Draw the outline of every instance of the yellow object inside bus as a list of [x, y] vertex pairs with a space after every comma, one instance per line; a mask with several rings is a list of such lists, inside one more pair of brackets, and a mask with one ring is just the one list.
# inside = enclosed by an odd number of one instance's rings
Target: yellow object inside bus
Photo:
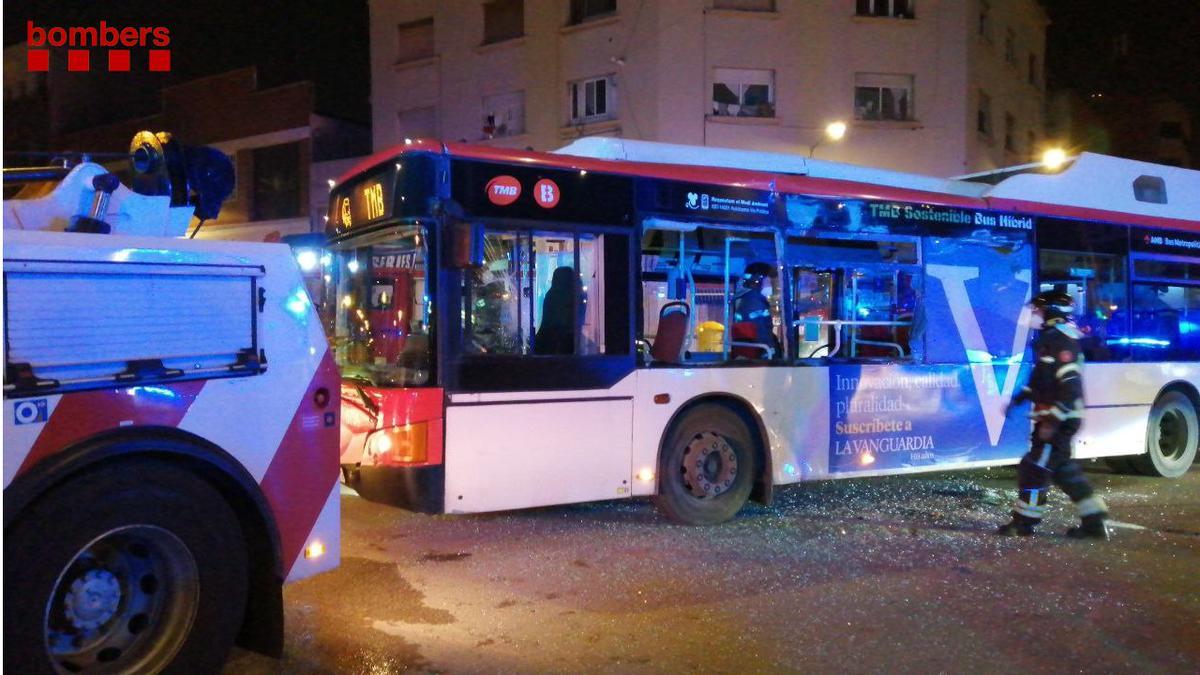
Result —
[[723, 349], [723, 342], [724, 326], [720, 322], [712, 321], [705, 321], [698, 326], [696, 330], [697, 344], [697, 351], [702, 352], [721, 352]]

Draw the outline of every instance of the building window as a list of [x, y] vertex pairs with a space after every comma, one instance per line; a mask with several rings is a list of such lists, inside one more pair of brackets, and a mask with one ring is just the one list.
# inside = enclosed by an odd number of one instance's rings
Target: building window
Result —
[[985, 92], [980, 92], [979, 97], [977, 113], [977, 130], [979, 133], [990, 137], [991, 133], [991, 103], [990, 98]]
[[573, 82], [569, 84], [570, 111], [570, 123], [583, 123], [613, 118], [616, 105], [613, 95], [613, 76], [604, 76]]
[[1038, 60], [1036, 54], [1030, 54], [1028, 60], [1028, 83], [1036, 87], [1040, 82]]
[[859, 73], [855, 77], [855, 118], [861, 120], [914, 120], [913, 101], [913, 87], [914, 77], [910, 75]]
[[573, 25], [614, 14], [616, 10], [616, 0], [570, 0], [570, 14], [569, 23]]
[[1167, 121], [1161, 123], [1159, 129], [1159, 137], [1166, 139], [1183, 139], [1184, 136], [1182, 124], [1177, 121]]
[[438, 137], [437, 111], [436, 107], [423, 107], [399, 111], [397, 115], [399, 136], [409, 138]]
[[712, 114], [716, 116], [761, 117], [774, 117], [774, 70], [716, 68], [714, 72], [714, 79], [712, 91]]
[[1016, 49], [1015, 45], [1016, 39], [1015, 32], [1011, 29], [1006, 29], [1005, 48], [1005, 58], [1007, 62], [1014, 65], [1017, 63], [1016, 56]]
[[856, 13], [860, 16], [890, 17], [911, 19], [915, 18], [914, 7], [915, 0], [857, 0], [856, 7]]
[[483, 5], [484, 15], [484, 44], [490, 44], [520, 37], [524, 34], [524, 5], [523, 0], [494, 0]]
[[429, 58], [435, 56], [434, 33], [434, 26], [433, 17], [398, 25], [398, 47], [396, 63], [404, 63]]
[[1016, 152], [1015, 138], [1016, 136], [1016, 121], [1014, 116], [1010, 113], [1005, 113], [1004, 149], [1008, 152]]
[[253, 200], [252, 205], [253, 221], [271, 220], [300, 217], [303, 213], [301, 202], [300, 142], [289, 143], [252, 149], [253, 169]]
[[714, 0], [714, 8], [745, 11], [756, 11], [771, 12], [775, 11], [775, 0]]
[[988, 40], [991, 40], [990, 15], [991, 6], [988, 0], [981, 0], [978, 18], [978, 24], [977, 29], [978, 35]]
[[518, 91], [483, 97], [483, 133], [486, 138], [491, 138], [518, 135], [524, 133], [524, 91]]

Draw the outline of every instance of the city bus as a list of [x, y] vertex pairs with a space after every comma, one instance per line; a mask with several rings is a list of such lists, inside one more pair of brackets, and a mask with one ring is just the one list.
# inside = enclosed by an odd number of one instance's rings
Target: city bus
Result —
[[[343, 381], [341, 455], [344, 480], [365, 498], [433, 513], [469, 513], [647, 496], [670, 518], [687, 524], [717, 523], [732, 518], [750, 498], [769, 504], [774, 487], [804, 481], [1015, 464], [1028, 447], [1029, 419], [1003, 410], [1032, 367], [1031, 295], [1058, 289], [1075, 296], [1086, 364], [1086, 418], [1074, 452], [1081, 458], [1106, 457], [1117, 470], [1172, 477], [1189, 470], [1200, 438], [1200, 172], [1084, 153], [1058, 173], [1022, 173], [991, 183], [932, 178], [783, 155], [586, 137], [552, 154], [414, 139], [368, 158], [331, 188], [322, 308]], [[771, 328], [755, 333], [737, 306], [746, 293], [762, 293]]]

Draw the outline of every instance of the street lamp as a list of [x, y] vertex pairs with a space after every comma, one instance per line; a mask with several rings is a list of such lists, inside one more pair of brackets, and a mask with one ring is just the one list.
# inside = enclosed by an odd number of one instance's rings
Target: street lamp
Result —
[[825, 127], [823, 136], [810, 146], [809, 151], [809, 158], [813, 157], [815, 150], [823, 141], [828, 140], [832, 142], [837, 142], [843, 139], [847, 131], [847, 124], [842, 121], [833, 121]]
[[1056, 171], [1064, 165], [1068, 159], [1066, 151], [1061, 148], [1051, 148], [1044, 151], [1042, 158], [1042, 164], [1048, 169], [1052, 171]]

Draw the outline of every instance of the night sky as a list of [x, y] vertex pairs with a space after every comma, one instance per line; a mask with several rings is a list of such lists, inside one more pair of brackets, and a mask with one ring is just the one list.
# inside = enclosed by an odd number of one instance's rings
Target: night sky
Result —
[[[40, 25], [97, 25], [101, 19], [119, 25], [165, 25], [171, 30], [172, 73], [153, 77], [166, 84], [253, 64], [258, 64], [261, 87], [309, 78], [317, 83], [319, 113], [369, 123], [368, 8], [365, 0], [320, 0], [300, 2], [211, 0], [204, 2], [164, 2], [160, 0], [123, 0], [119, 2], [70, 2], [62, 0], [32, 0], [4, 3], [6, 45], [24, 40], [27, 20], [34, 19]], [[1085, 92], [1148, 94], [1165, 91], [1189, 106], [1200, 123], [1200, 3], [1196, 0], [1043, 0], [1053, 22], [1049, 30], [1047, 64], [1051, 88], [1073, 88]], [[128, 94], [119, 111], [143, 113], [154, 112], [158, 97], [151, 86], [127, 87]], [[1129, 57], [1113, 59], [1115, 36], [1129, 33]]]
[[[4, 3], [5, 45], [24, 41], [29, 19], [41, 26], [97, 26], [101, 20], [116, 26], [166, 26], [171, 32], [172, 72], [151, 77], [165, 85], [250, 65], [258, 65], [260, 88], [306, 79], [317, 82], [318, 113], [369, 123], [368, 97], [369, 93], [368, 15], [366, 0], [304, 0], [299, 2], [206, 0], [199, 2], [173, 2], [161, 0], [123, 0], [111, 2], [87, 2], [56, 0], [31, 0]], [[148, 95], [125, 101], [125, 109], [145, 114], [156, 111], [158, 98], [153, 86], [142, 86]]]
[[[1143, 0], [1139, 2], [1124, 0], [1046, 0], [1042, 2], [1053, 22], [1048, 31], [1047, 63], [1051, 88], [1073, 88], [1085, 93], [1116, 93], [1144, 95], [1166, 92], [1191, 107], [1194, 115], [1200, 116], [1200, 5], [1197, 0]], [[1123, 33], [1129, 35], [1127, 55], [1116, 55], [1116, 42]]]

